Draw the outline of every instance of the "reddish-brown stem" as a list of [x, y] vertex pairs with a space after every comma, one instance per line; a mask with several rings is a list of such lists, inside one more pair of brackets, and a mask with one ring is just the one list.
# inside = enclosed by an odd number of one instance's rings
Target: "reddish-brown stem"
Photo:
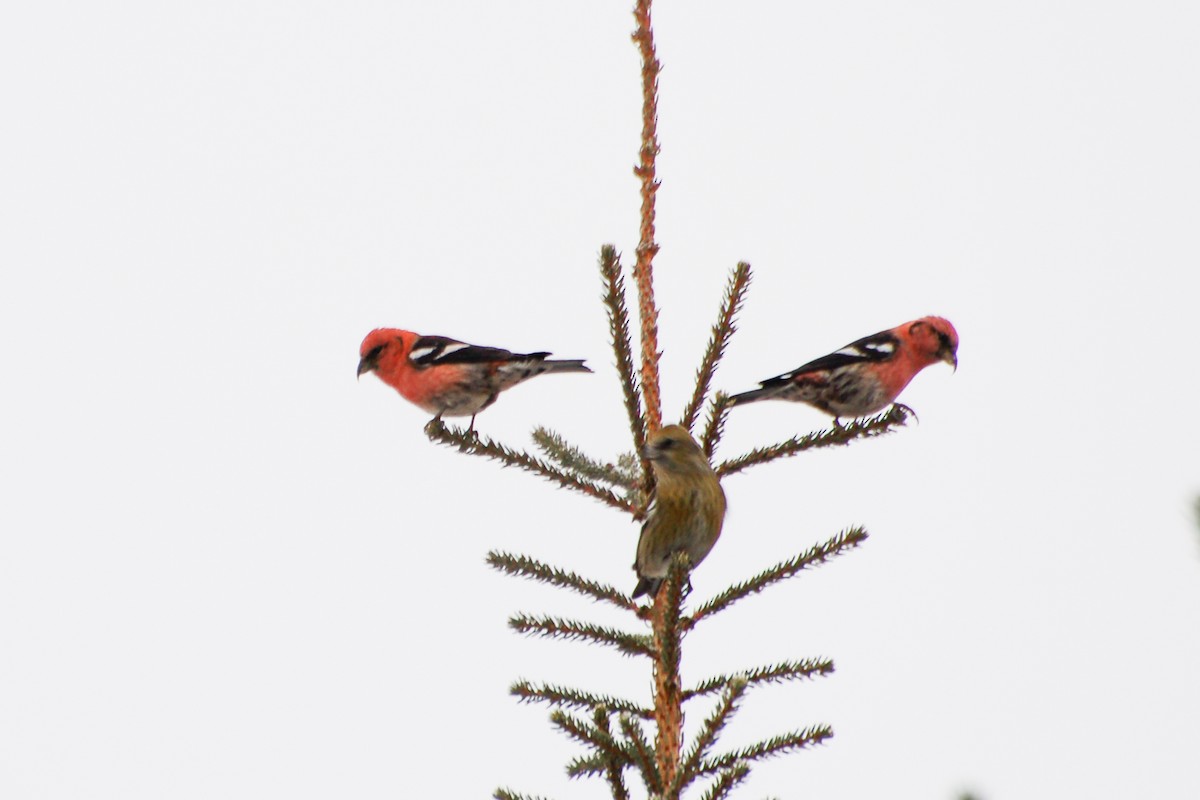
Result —
[[642, 133], [639, 160], [634, 170], [641, 184], [640, 230], [633, 275], [638, 288], [642, 351], [641, 382], [648, 431], [652, 432], [662, 426], [658, 362], [657, 322], [658, 314], [653, 292], [652, 263], [659, 247], [655, 240], [655, 199], [659, 184], [656, 178], [656, 158], [660, 150], [656, 133], [657, 117], [657, 82], [661, 66], [656, 57], [651, 24], [651, 0], [637, 0], [634, 12], [636, 28], [632, 38], [638, 47], [642, 62]]
[[[654, 716], [657, 729], [655, 756], [658, 772], [664, 787], [674, 786], [681, 759], [683, 718], [683, 692], [680, 675], [681, 620], [680, 615], [684, 582], [687, 574], [687, 568], [677, 556], [665, 580], [658, 590], [651, 613], [655, 654], [655, 693]], [[678, 800], [679, 791], [677, 786], [673, 795], [665, 795], [662, 800]]]

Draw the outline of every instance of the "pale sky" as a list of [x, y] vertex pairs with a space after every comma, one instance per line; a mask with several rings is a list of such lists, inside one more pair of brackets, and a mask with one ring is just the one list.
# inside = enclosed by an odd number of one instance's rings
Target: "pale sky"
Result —
[[[596, 253], [607, 242], [632, 255], [637, 233], [638, 63], [625, 2], [64, 2], [8, 4], [0, 30], [0, 339], [7, 380], [0, 434], [0, 797], [52, 799], [489, 797], [497, 785], [557, 799], [609, 797], [603, 782], [568, 782], [562, 766], [581, 750], [547, 724], [548, 708], [517, 705], [507, 686], [524, 677], [648, 699], [649, 666], [588, 645], [521, 639], [505, 623], [520, 610], [623, 623], [610, 610], [488, 570], [489, 549], [519, 551], [630, 589], [637, 526], [617, 512], [517, 471], [430, 444], [421, 430], [428, 417], [371, 376], [354, 381], [360, 339], [378, 325], [590, 361], [596, 374], [545, 377], [508, 392], [478, 420], [481, 432], [520, 447], [540, 423], [605, 458], [630, 448], [602, 310]], [[662, 78], [658, 292], [667, 418], [679, 414], [732, 265], [749, 260], [756, 278], [716, 387], [737, 392], [860, 337], [927, 313], [949, 317], [961, 333], [960, 368], [929, 367], [902, 396], [921, 422], [878, 441], [777, 462], [726, 480], [730, 511], [721, 541], [693, 576], [697, 600], [858, 523], [872, 535], [860, 550], [738, 606], [685, 641], [685, 680], [790, 658], [831, 656], [838, 671], [826, 679], [752, 691], [724, 738], [727, 747], [819, 722], [836, 730], [827, 746], [763, 763], [736, 797], [949, 800], [968, 788], [984, 799], [1200, 797], [1200, 540], [1190, 510], [1200, 487], [1196, 326], [1200, 260], [1200, 8], [1189, 2], [660, 3], [655, 13]], [[721, 457], [827, 425], [806, 406], [764, 402], [731, 415]]]

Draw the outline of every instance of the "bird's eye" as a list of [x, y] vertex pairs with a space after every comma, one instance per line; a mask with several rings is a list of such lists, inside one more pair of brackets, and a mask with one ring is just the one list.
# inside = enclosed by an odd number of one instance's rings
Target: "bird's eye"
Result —
[[373, 361], [377, 359], [380, 355], [384, 349], [384, 345], [379, 345], [371, 349], [366, 355], [365, 359], [369, 361]]
[[669, 449], [675, 446], [676, 442], [670, 439], [663, 439], [659, 444], [659, 448], [663, 450]]

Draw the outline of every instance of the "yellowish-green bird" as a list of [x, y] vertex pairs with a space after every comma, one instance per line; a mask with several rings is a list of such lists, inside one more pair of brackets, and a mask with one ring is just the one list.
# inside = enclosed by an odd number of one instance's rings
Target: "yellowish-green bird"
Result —
[[634, 567], [640, 580], [631, 596], [654, 595], [667, 574], [672, 556], [679, 552], [687, 552], [693, 569], [707, 556], [720, 535], [726, 508], [725, 496], [717, 477], [700, 447], [683, 426], [671, 425], [658, 430], [648, 438], [643, 454], [652, 466], [656, 481], [655, 497], [639, 539]]

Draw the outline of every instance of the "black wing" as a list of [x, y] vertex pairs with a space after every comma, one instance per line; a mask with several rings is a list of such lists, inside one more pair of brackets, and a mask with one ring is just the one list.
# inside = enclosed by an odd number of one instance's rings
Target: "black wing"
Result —
[[762, 388], [768, 388], [789, 382], [798, 376], [808, 373], [830, 371], [855, 364], [886, 361], [894, 357], [900, 345], [898, 337], [889, 330], [880, 332], [860, 339], [834, 352], [814, 360], [788, 372], [761, 382]]
[[424, 366], [522, 360], [542, 360], [550, 353], [515, 354], [505, 349], [476, 346], [446, 337], [438, 336], [423, 336], [415, 342], [409, 355], [409, 360], [415, 365]]

